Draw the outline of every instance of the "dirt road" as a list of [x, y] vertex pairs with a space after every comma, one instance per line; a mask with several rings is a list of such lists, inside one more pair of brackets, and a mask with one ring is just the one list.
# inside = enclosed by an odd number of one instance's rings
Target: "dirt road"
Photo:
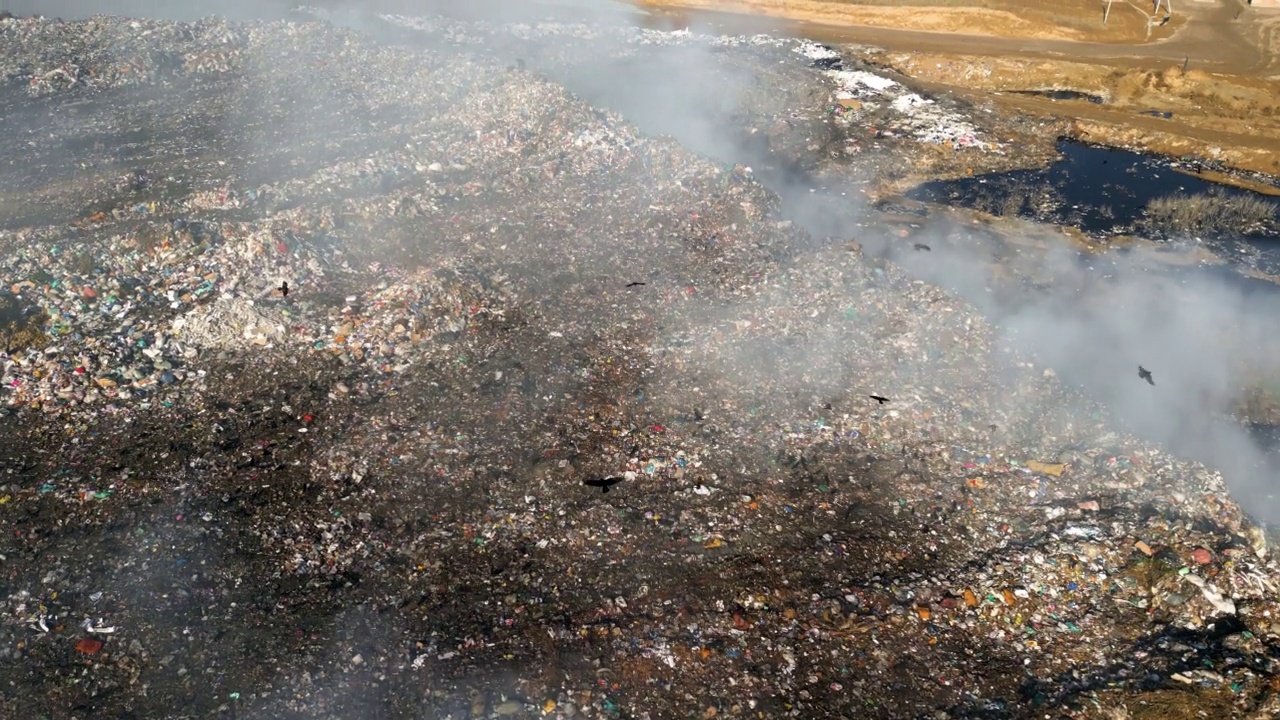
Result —
[[[1105, 26], [1097, 2], [1031, 3], [997, 2], [901, 2], [890, 6], [881, 0], [824, 3], [816, 0], [645, 0], [640, 4], [652, 11], [647, 22], [660, 28], [687, 24], [736, 31], [792, 32], [826, 42], [866, 44], [882, 48], [878, 61], [938, 90], [956, 92], [1023, 112], [1076, 119], [1076, 136], [1173, 155], [1193, 154], [1218, 159], [1236, 167], [1270, 173], [1280, 172], [1280, 55], [1280, 12], [1250, 7], [1238, 0], [1213, 0], [1180, 4], [1167, 22], [1150, 12], [1152, 3], [1116, 2]], [[1004, 93], [1038, 89], [1072, 90], [1102, 97], [1103, 103], [1069, 102]]]

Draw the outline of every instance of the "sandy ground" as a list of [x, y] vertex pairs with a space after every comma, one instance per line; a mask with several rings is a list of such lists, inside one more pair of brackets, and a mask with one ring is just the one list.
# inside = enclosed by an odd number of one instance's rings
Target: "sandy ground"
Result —
[[[878, 61], [931, 86], [1020, 111], [1073, 120], [1071, 131], [1078, 138], [1176, 155], [1195, 155], [1217, 159], [1242, 169], [1280, 173], [1280, 57], [1276, 52], [1280, 29], [1280, 11], [1252, 8], [1236, 0], [1179, 3], [1169, 22], [1148, 24], [1153, 3], [1116, 2], [1104, 27], [1099, 2], [1028, 3], [1005, 0], [954, 2], [824, 2], [817, 0], [644, 0], [641, 4], [654, 11], [654, 25], [690, 23], [732, 26], [749, 22], [731, 13], [755, 13], [787, 26], [783, 29], [826, 41], [870, 44], [883, 49]], [[1100, 104], [1007, 94], [1014, 90], [1070, 89], [1104, 98]]]
[[[816, 0], [695, 0], [680, 5], [697, 8], [766, 14], [805, 22], [1006, 38], [1126, 43], [1146, 39], [1150, 8], [1121, 1], [1106, 23], [1102, 26], [1102, 9], [1097, 3], [1080, 0], [1050, 4], [1001, 1], [976, 3], [952, 0], [909, 0], [905, 2], [888, 0], [844, 1]], [[1166, 37], [1185, 21], [1179, 18], [1163, 25], [1152, 23], [1152, 38]], [[643, 5], [666, 6], [668, 2], [644, 0]]]

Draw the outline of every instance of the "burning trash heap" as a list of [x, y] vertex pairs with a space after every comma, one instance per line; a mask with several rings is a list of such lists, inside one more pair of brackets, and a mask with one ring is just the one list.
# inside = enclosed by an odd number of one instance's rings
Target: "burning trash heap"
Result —
[[1043, 410], [1081, 404], [1073, 391], [1001, 346], [973, 307], [841, 244], [816, 243], [780, 217], [778, 200], [741, 168], [726, 168], [589, 105], [541, 76], [466, 53], [407, 48], [324, 23], [171, 23], [110, 17], [79, 22], [0, 19], [0, 107], [8, 162], [0, 173], [0, 328], [5, 338], [0, 427], [0, 717], [108, 717], [1019, 717], [1098, 713], [1150, 698], [1240, 717], [1275, 709], [1277, 570], [1262, 533], [1230, 498], [1219, 475], [1122, 434], [1098, 411], [1086, 421]]

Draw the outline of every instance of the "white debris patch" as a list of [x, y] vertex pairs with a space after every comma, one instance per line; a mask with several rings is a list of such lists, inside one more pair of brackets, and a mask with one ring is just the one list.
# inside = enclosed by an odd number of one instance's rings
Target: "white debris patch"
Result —
[[569, 36], [579, 39], [594, 40], [605, 36], [605, 29], [599, 29], [583, 24], [570, 24], [550, 22], [540, 22], [532, 24], [514, 24], [507, 27], [508, 32], [515, 37], [524, 40], [533, 40], [557, 36]]
[[890, 79], [864, 71], [833, 70], [828, 72], [829, 76], [835, 79], [838, 85], [837, 96], [840, 99], [871, 95], [877, 95], [893, 88], [898, 87], [898, 83]]
[[187, 342], [201, 348], [227, 349], [243, 347], [245, 339], [259, 346], [282, 340], [285, 335], [285, 327], [256, 308], [252, 300], [245, 298], [218, 299], [206, 313], [193, 313], [174, 319], [173, 332]]
[[710, 44], [720, 47], [735, 47], [742, 46], [765, 47], [783, 47], [789, 40], [764, 34], [758, 34], [750, 36], [713, 36]]
[[889, 100], [889, 107], [903, 117], [895, 124], [894, 130], [924, 142], [962, 148], [976, 148], [988, 151], [998, 149], [998, 145], [981, 139], [979, 129], [963, 115], [945, 109], [933, 100], [916, 93], [908, 92], [896, 81], [865, 71], [832, 70], [826, 73], [836, 81], [837, 89], [834, 96], [836, 100], [877, 98]]
[[840, 54], [829, 48], [807, 40], [801, 42], [793, 51], [805, 57], [815, 61], [822, 60], [827, 60], [840, 58]]
[[901, 126], [919, 141], [937, 144], [948, 144], [956, 147], [975, 148], [986, 150], [994, 149], [995, 145], [979, 139], [979, 130], [961, 115], [944, 110], [933, 101], [912, 92], [895, 98], [891, 103], [891, 108], [907, 116]]
[[909, 93], [895, 98], [891, 103], [891, 107], [897, 111], [906, 113], [911, 111], [916, 108], [924, 106], [932, 103], [932, 101], [928, 100], [917, 94]]

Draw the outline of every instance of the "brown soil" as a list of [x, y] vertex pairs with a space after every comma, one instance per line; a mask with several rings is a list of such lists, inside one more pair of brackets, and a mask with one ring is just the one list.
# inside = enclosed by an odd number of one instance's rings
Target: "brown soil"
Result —
[[[1279, 83], [1264, 78], [1211, 72], [1172, 65], [1160, 69], [1114, 68], [1099, 64], [1024, 58], [884, 51], [875, 55], [879, 62], [938, 89], [944, 87], [974, 97], [995, 100], [997, 104], [1016, 111], [1072, 119], [1071, 134], [1085, 140], [1132, 146], [1171, 155], [1192, 154], [1222, 161], [1230, 166], [1275, 174], [1280, 172], [1280, 106]], [[1105, 98], [1103, 105], [1079, 101], [1057, 101], [1037, 96], [1010, 94], [1010, 90], [1072, 90]], [[1171, 117], [1154, 117], [1146, 112], [1172, 113]]]
[[[1117, 0], [1104, 27], [1098, 0], [1066, 0], [1054, 3], [1019, 0], [914, 0], [854, 0], [846, 2], [808, 0], [639, 0], [641, 5], [656, 9], [653, 23], [709, 23], [728, 28], [746, 21], [704, 9], [778, 17], [779, 29], [830, 42], [865, 43], [880, 48], [875, 59], [935, 89], [954, 92], [1024, 113], [1071, 119], [1070, 133], [1081, 139], [1129, 146], [1160, 153], [1211, 158], [1240, 169], [1280, 174], [1280, 11], [1248, 7], [1239, 0], [1180, 2], [1168, 24], [1147, 26], [1154, 2]], [[1106, 98], [1103, 104], [1010, 94], [1013, 90], [1070, 89]], [[1169, 118], [1146, 115], [1151, 111], [1173, 114]], [[670, 11], [669, 6], [698, 9]]]
[[689, 0], [675, 4], [662, 0], [640, 0], [640, 5], [654, 7], [678, 6], [708, 10], [760, 14], [804, 22], [846, 26], [857, 26], [974, 36], [1115, 43], [1131, 43], [1167, 37], [1185, 21], [1177, 16], [1163, 26], [1152, 22], [1149, 37], [1147, 32], [1150, 7], [1139, 7], [1150, 3], [1117, 1], [1106, 25], [1102, 25], [1102, 8], [1096, 0], [1068, 0], [1056, 3], [1031, 3], [1014, 0], [990, 0], [983, 2], [968, 0]]

